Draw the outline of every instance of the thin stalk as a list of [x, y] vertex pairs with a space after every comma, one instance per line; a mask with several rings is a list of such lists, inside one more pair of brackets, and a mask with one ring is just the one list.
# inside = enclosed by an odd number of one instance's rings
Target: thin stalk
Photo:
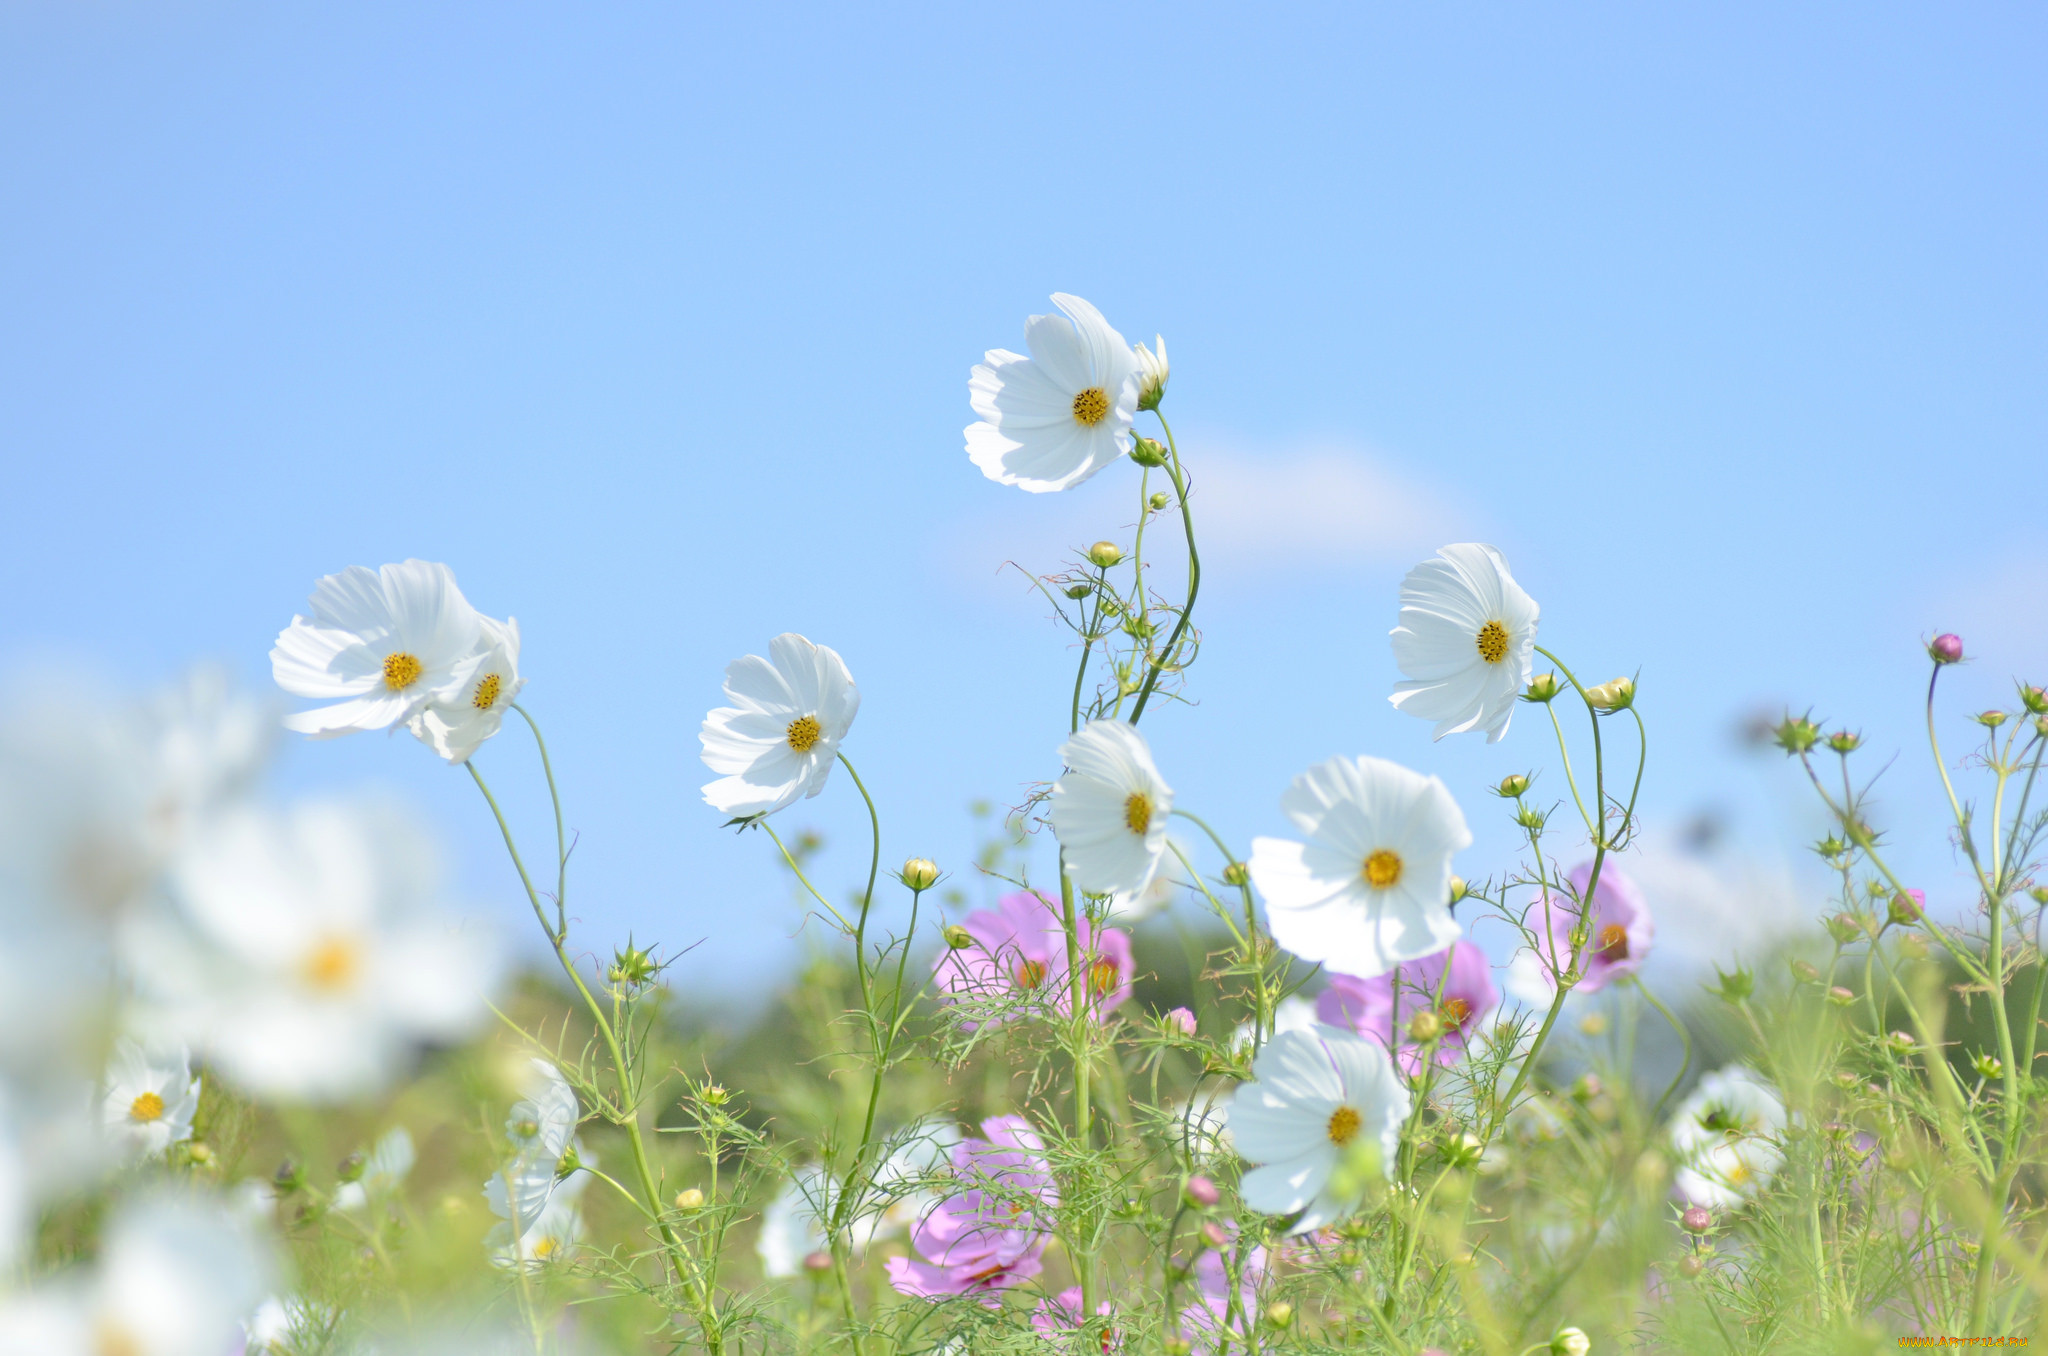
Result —
[[[1066, 870], [1063, 852], [1059, 863], [1063, 918], [1070, 987], [1071, 1025], [1070, 1033], [1075, 1084], [1074, 1101], [1075, 1138], [1085, 1152], [1091, 1145], [1092, 1103], [1090, 1088], [1090, 1067], [1092, 1062], [1083, 1023], [1087, 1022], [1086, 975], [1082, 968], [1074, 886]], [[1086, 1246], [1075, 1248], [1073, 1262], [1081, 1283], [1083, 1316], [1092, 1315], [1095, 1309], [1096, 1282], [1092, 1238]]]
[[1200, 559], [1195, 540], [1184, 472], [1179, 459], [1171, 428], [1162, 413], [1155, 409], [1167, 438], [1169, 457], [1167, 469], [1174, 486], [1182, 517], [1189, 560], [1189, 580], [1187, 594], [1175, 626], [1165, 646], [1153, 661], [1133, 709], [1130, 722], [1135, 725], [1141, 717], [1165, 664], [1173, 658], [1190, 623], [1201, 581]]

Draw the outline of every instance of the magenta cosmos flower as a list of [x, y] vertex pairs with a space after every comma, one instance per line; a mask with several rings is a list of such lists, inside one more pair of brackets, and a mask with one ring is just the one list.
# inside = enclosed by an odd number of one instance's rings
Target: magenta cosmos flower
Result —
[[1413, 1078], [1422, 1067], [1421, 1047], [1409, 1031], [1417, 1012], [1433, 1008], [1442, 1026], [1434, 1057], [1440, 1065], [1449, 1066], [1461, 1059], [1469, 1036], [1501, 1001], [1484, 952], [1470, 941], [1459, 940], [1446, 949], [1401, 965], [1389, 973], [1366, 980], [1338, 974], [1317, 1000], [1317, 1018], [1324, 1023], [1358, 1032], [1397, 1053], [1402, 1070]]
[[[1068, 971], [1066, 941], [1057, 903], [1034, 891], [1025, 891], [1005, 896], [994, 910], [980, 910], [966, 916], [962, 926], [972, 939], [969, 946], [941, 954], [934, 977], [941, 991], [954, 998], [991, 999], [1014, 993], [1047, 991], [1058, 1013], [1071, 1013], [1072, 989]], [[1079, 945], [1087, 980], [1086, 991], [1096, 1016], [1105, 1016], [1131, 997], [1134, 965], [1130, 937], [1121, 929], [1105, 928], [1098, 939], [1086, 918], [1079, 920]]]
[[1544, 979], [1554, 987], [1556, 973], [1571, 962], [1571, 935], [1583, 907], [1591, 911], [1591, 926], [1583, 958], [1584, 973], [1576, 987], [1583, 992], [1597, 992], [1613, 979], [1635, 973], [1649, 952], [1655, 935], [1652, 917], [1637, 886], [1611, 863], [1604, 863], [1591, 901], [1586, 900], [1586, 886], [1591, 873], [1590, 862], [1574, 868], [1567, 878], [1581, 905], [1544, 895], [1541, 903], [1542, 917], [1538, 924], [1538, 962]]
[[930, 1299], [976, 1294], [992, 1307], [999, 1303], [996, 1293], [1024, 1282], [1042, 1270], [1040, 1258], [1051, 1236], [1038, 1212], [1058, 1207], [1059, 1193], [1039, 1135], [1022, 1116], [995, 1116], [982, 1122], [986, 1139], [967, 1138], [953, 1148], [952, 1167], [965, 1190], [940, 1202], [913, 1228], [910, 1241], [919, 1258], [889, 1258], [886, 1269], [892, 1286], [902, 1294]]

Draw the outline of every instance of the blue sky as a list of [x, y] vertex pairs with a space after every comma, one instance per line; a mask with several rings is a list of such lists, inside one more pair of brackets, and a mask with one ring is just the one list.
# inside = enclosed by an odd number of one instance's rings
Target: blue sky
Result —
[[[1556, 758], [1532, 721], [1497, 746], [1445, 741], [1386, 706], [1396, 584], [1442, 540], [1494, 541], [1544, 608], [1543, 639], [1596, 678], [1639, 668], [1655, 745], [1644, 808], [1664, 833], [1707, 811], [1729, 825], [1728, 852], [1782, 859], [1819, 826], [1781, 764], [1737, 747], [1743, 716], [1790, 700], [1857, 723], [1894, 766], [1882, 808], [1935, 897], [1961, 897], [1916, 728], [1924, 636], [1962, 629], [1979, 660], [1957, 676], [1963, 709], [1996, 700], [2016, 671], [2048, 676], [2048, 556], [2039, 525], [2048, 407], [2048, 90], [2040, 79], [2048, 17], [2020, 4], [907, 8], [26, 3], [0, 14], [0, 441], [11, 511], [0, 539], [0, 664], [75, 663], [139, 688], [206, 657], [267, 685], [267, 646], [320, 573], [414, 555], [449, 561], [477, 605], [523, 624], [531, 705], [547, 726], [581, 841], [577, 908], [592, 946], [625, 932], [702, 945], [682, 966], [689, 984], [737, 992], [788, 964], [796, 915], [762, 844], [725, 835], [699, 800], [695, 731], [728, 659], [792, 628], [841, 650], [865, 693], [850, 751], [883, 804], [886, 861], [921, 851], [963, 865], [974, 837], [964, 804], [1055, 775], [1068, 654], [1003, 558], [1042, 566], [1131, 519], [1133, 467], [1053, 499], [985, 482], [961, 452], [968, 368], [1062, 289], [1090, 297], [1132, 340], [1165, 334], [1175, 363], [1170, 409], [1215, 532], [1194, 707], [1146, 719], [1180, 797], [1240, 840], [1282, 830], [1277, 794], [1311, 760], [1368, 751], [1444, 775], [1476, 823], [1468, 875], [1502, 869], [1511, 845], [1485, 784]], [[396, 788], [447, 835], [465, 897], [518, 927], [519, 904], [469, 783], [408, 742], [366, 736], [287, 751], [281, 789]], [[827, 834], [826, 879], [846, 882], [865, 861], [849, 787], [786, 816]], [[504, 740], [481, 763], [508, 789], [531, 784], [526, 753]]]

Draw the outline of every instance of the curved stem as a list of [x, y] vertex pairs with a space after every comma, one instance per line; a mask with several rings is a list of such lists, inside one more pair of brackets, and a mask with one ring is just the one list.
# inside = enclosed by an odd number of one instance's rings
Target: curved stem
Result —
[[1688, 1029], [1648, 988], [1638, 974], [1634, 979], [1638, 991], [1678, 1034], [1683, 1044], [1683, 1056], [1681, 1068], [1654, 1107], [1651, 1119], [1653, 1124], [1661, 1121], [1665, 1106], [1683, 1083], [1692, 1062], [1692, 1044]]
[[566, 837], [563, 812], [545, 740], [536, 721], [522, 706], [515, 702], [511, 706], [526, 722], [534, 737], [549, 790], [554, 816], [558, 847], [558, 884], [555, 898], [559, 933], [566, 935], [566, 870], [569, 854]]
[[1171, 428], [1162, 414], [1155, 410], [1167, 437], [1169, 456], [1167, 469], [1174, 486], [1182, 517], [1189, 561], [1189, 582], [1186, 597], [1175, 626], [1166, 645], [1152, 662], [1130, 718], [1134, 726], [1140, 719], [1164, 667], [1176, 654], [1182, 638], [1188, 628], [1200, 586], [1201, 566], [1194, 535], [1185, 475], [1179, 459]]

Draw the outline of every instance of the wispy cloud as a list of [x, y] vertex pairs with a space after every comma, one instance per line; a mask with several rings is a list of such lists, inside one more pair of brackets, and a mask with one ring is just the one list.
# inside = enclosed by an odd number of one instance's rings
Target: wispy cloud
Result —
[[[1393, 467], [1386, 457], [1334, 441], [1261, 448], [1223, 441], [1187, 451], [1195, 532], [1205, 560], [1218, 582], [1255, 577], [1268, 586], [1274, 574], [1297, 574], [1339, 566], [1420, 559], [1448, 541], [1473, 538], [1475, 515], [1455, 510], [1446, 496]], [[1077, 490], [1057, 495], [1014, 495], [997, 508], [947, 528], [938, 547], [955, 567], [996, 566], [1008, 559], [1047, 572], [1091, 541], [1109, 537], [1128, 545], [1138, 506], [1137, 468], [1119, 464]], [[1147, 556], [1178, 557], [1182, 548], [1178, 516], [1168, 511], [1147, 527]], [[1162, 473], [1151, 476], [1153, 489], [1169, 488]]]

